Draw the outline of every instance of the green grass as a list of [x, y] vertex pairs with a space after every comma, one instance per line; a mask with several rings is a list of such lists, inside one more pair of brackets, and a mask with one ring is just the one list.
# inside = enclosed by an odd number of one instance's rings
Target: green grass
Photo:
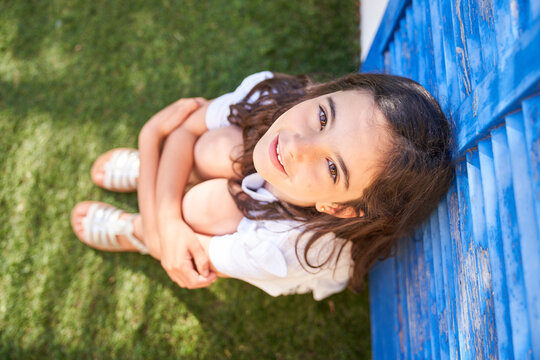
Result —
[[116, 146], [135, 146], [139, 129], [154, 112], [181, 96], [213, 97], [233, 89], [245, 75], [265, 69], [288, 73], [325, 73], [335, 76], [358, 69], [357, 0], [268, 1], [223, 0], [160, 1], [33, 1], [5, 0], [0, 3], [0, 358], [4, 358], [237, 359], [345, 359], [370, 357], [367, 293], [356, 296], [347, 291], [317, 303], [308, 295], [273, 298], [254, 287], [235, 280], [221, 280], [205, 290], [189, 291], [176, 287], [154, 259], [134, 254], [115, 254], [96, 251], [79, 242], [70, 229], [68, 216], [75, 202], [87, 199], [106, 201], [134, 212], [137, 208], [135, 195], [107, 193], [90, 184], [89, 169], [97, 155]]

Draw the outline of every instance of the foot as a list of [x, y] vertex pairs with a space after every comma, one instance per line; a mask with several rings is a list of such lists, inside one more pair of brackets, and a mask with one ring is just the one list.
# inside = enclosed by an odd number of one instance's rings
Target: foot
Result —
[[134, 230], [134, 222], [140, 222], [140, 215], [136, 214], [130, 214], [105, 203], [93, 201], [86, 201], [77, 204], [73, 209], [71, 215], [71, 225], [77, 237], [84, 243], [99, 250], [116, 252], [133, 251], [139, 252], [144, 254], [148, 252], [147, 248], [141, 240], [140, 232]]
[[117, 148], [106, 152], [97, 158], [92, 166], [91, 173], [91, 179], [96, 185], [107, 190], [118, 192], [132, 192], [137, 190], [137, 181], [139, 173], [139, 157], [137, 149], [127, 148]]

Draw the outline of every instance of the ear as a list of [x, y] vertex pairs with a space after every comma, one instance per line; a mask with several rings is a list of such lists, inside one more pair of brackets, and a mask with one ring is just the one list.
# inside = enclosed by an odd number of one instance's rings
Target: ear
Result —
[[328, 203], [324, 203], [317, 203], [316, 208], [319, 212], [323, 212], [336, 217], [341, 218], [346, 218], [363, 217], [365, 214], [363, 210], [360, 210], [358, 214], [355, 209], [350, 206], [345, 206], [340, 204]]

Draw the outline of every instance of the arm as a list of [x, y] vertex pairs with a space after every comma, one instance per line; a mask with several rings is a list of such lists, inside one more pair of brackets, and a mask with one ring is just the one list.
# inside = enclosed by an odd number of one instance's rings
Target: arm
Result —
[[139, 145], [140, 167], [138, 189], [139, 187], [138, 195], [139, 207], [142, 218], [144, 235], [145, 238], [151, 238], [157, 240], [147, 242], [153, 244], [159, 244], [157, 237], [159, 237], [156, 219], [156, 208], [155, 193], [160, 152], [162, 141], [172, 130], [184, 122], [193, 111], [198, 108], [204, 99], [184, 99], [176, 102], [170, 105], [153, 116], [144, 126], [139, 135]]
[[203, 106], [192, 114], [184, 123], [170, 134], [164, 146], [159, 163], [156, 186], [156, 212], [157, 226], [160, 238], [161, 256], [161, 262], [171, 279], [183, 287], [192, 288], [208, 286], [217, 277], [210, 269], [209, 259], [191, 228], [186, 224], [182, 216], [181, 203], [185, 187], [193, 165], [193, 148], [197, 138], [207, 130], [205, 118], [207, 106]]

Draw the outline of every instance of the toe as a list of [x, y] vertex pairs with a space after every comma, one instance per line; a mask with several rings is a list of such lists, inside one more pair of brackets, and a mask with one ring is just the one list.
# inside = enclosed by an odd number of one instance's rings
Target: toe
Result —
[[72, 210], [71, 215], [71, 225], [74, 232], [78, 238], [82, 241], [84, 241], [84, 232], [83, 221], [92, 203], [88, 201], [78, 203]]
[[103, 187], [104, 183], [105, 165], [110, 158], [111, 158], [113, 154], [116, 149], [114, 149], [106, 152], [98, 157], [94, 162], [92, 166], [90, 175], [91, 175], [92, 182], [98, 186]]
[[100, 187], [104, 187], [104, 176], [105, 176], [104, 172], [104, 168], [102, 166], [100, 167], [92, 168], [91, 173], [91, 179], [94, 184]]

